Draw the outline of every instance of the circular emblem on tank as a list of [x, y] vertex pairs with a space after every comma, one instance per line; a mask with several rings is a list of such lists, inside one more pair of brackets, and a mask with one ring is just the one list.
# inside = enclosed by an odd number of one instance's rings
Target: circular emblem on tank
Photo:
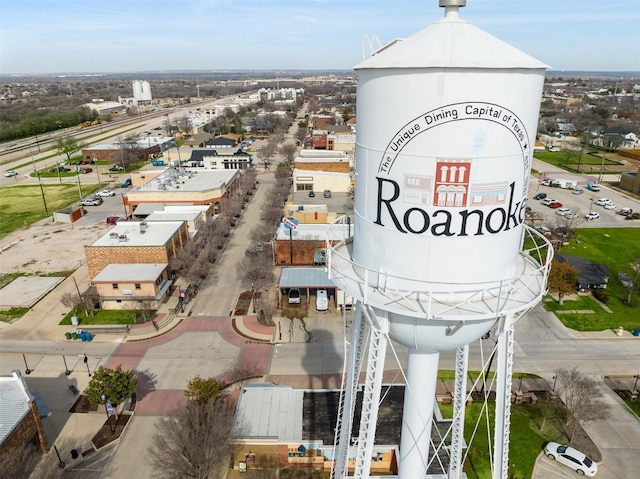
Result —
[[462, 102], [447, 104], [426, 112], [406, 123], [386, 145], [377, 169], [377, 198], [374, 224], [391, 227], [403, 233], [436, 236], [477, 236], [492, 235], [519, 227], [523, 222], [531, 159], [529, 137], [522, 121], [513, 111], [503, 106], [486, 102]]

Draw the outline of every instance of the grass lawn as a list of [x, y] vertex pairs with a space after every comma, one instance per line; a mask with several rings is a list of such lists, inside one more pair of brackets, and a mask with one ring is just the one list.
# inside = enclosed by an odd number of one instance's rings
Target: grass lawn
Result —
[[[602, 162], [602, 157], [600, 151], [595, 154], [599, 156], [589, 154], [586, 150], [582, 152], [570, 150], [562, 150], [564, 151], [554, 152], [547, 151], [534, 153], [534, 157], [551, 165], [573, 172], [578, 172], [578, 162], [581, 173], [599, 173]], [[618, 163], [607, 159], [607, 155], [605, 152], [605, 157], [604, 166], [613, 165], [618, 165]]]
[[[545, 426], [545, 433], [541, 436], [539, 426], [542, 417], [539, 406], [528, 404], [521, 405], [511, 404], [511, 419], [509, 457], [509, 477], [522, 479], [531, 477], [535, 461], [546, 441], [552, 440], [563, 441], [563, 437], [548, 421]], [[464, 469], [469, 479], [487, 479], [491, 477], [487, 430], [486, 411], [482, 411], [482, 403], [474, 403], [466, 407], [465, 422], [465, 439], [469, 443], [479, 415], [483, 415], [465, 461]], [[493, 430], [495, 403], [488, 403], [489, 425], [493, 436]], [[452, 415], [453, 405], [440, 405], [444, 417]]]
[[[78, 201], [78, 185], [73, 183], [58, 185], [42, 185], [49, 215], [46, 214], [40, 186], [36, 185], [4, 187], [0, 189], [0, 238], [15, 230], [28, 226], [50, 215], [55, 211], [70, 205]], [[82, 185], [83, 196], [88, 196], [101, 188], [98, 184]]]
[[[101, 311], [96, 311], [94, 316], [86, 316], [83, 311], [77, 314], [81, 326], [86, 325], [120, 324], [134, 324], [135, 311], [125, 310], [99, 310]], [[62, 320], [59, 324], [62, 325], [71, 325], [71, 318], [74, 312], [70, 311]]]
[[631, 401], [629, 400], [625, 400], [625, 402], [630, 409], [638, 416], [640, 416], [640, 400]]
[[590, 298], [581, 297], [579, 301], [564, 301], [564, 305], [560, 306], [554, 301], [544, 303], [545, 308], [550, 311], [562, 310], [594, 310], [595, 314], [563, 314], [557, 315], [561, 322], [572, 329], [584, 331], [596, 331], [608, 329], [615, 329], [621, 326], [626, 330], [632, 330], [640, 327], [640, 298], [638, 294], [633, 295], [631, 305], [626, 304], [627, 290], [618, 282], [618, 272], [629, 271], [632, 262], [640, 260], [640, 228], [607, 228], [597, 229], [585, 228], [574, 230], [579, 241], [571, 240], [569, 245], [561, 248], [560, 253], [583, 257], [588, 259], [598, 264], [606, 264], [610, 270], [610, 277], [606, 291], [609, 298], [606, 304], [614, 313], [608, 313]]

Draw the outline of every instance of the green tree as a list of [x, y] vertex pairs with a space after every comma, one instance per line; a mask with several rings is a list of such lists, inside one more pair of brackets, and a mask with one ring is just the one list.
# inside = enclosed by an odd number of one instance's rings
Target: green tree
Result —
[[[87, 398], [92, 405], [98, 405], [107, 402], [114, 404], [118, 404], [130, 397], [136, 390], [138, 379], [134, 377], [134, 371], [124, 371], [120, 364], [115, 369], [111, 369], [101, 366], [94, 372], [91, 380], [85, 392]], [[101, 399], [104, 394], [105, 400]]]
[[55, 144], [56, 152], [61, 155], [63, 154], [67, 156], [67, 160], [70, 161], [72, 155], [83, 147], [75, 138], [68, 137], [64, 139], [58, 139]]
[[548, 289], [550, 293], [557, 293], [559, 304], [563, 305], [563, 296], [574, 291], [578, 280], [578, 271], [570, 265], [568, 261], [561, 262], [554, 259], [549, 273], [548, 284]]
[[190, 380], [184, 393], [186, 397], [193, 398], [194, 402], [203, 406], [207, 405], [210, 402], [214, 403], [218, 401], [222, 394], [223, 386], [213, 378], [209, 378], [203, 379], [198, 375]]

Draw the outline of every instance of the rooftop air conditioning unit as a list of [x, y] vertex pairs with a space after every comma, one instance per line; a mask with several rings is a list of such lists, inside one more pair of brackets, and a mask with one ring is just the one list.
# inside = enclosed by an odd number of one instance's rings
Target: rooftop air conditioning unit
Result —
[[128, 239], [126, 234], [122, 234], [118, 236], [119, 243], [120, 242], [126, 242], [127, 240]]
[[111, 239], [117, 239], [119, 235], [117, 232], [111, 232], [113, 233], [109, 233], [111, 234], [109, 235]]

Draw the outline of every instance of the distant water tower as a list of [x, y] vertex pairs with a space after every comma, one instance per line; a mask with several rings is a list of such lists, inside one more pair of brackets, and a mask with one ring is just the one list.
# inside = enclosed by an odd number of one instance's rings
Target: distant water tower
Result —
[[151, 102], [152, 98], [150, 83], [147, 81], [136, 80], [132, 82], [133, 92], [133, 96], [136, 102], [140, 103]]
[[[498, 338], [496, 417], [493, 478], [506, 478], [514, 327], [517, 320], [539, 302], [544, 293], [553, 250], [545, 239], [524, 224], [527, 191], [545, 70], [547, 66], [460, 19], [457, 11], [467, 0], [439, 0], [446, 17], [405, 40], [393, 40], [354, 68], [358, 75], [357, 100], [358, 115], [354, 236], [328, 249], [329, 277], [357, 302], [348, 354], [349, 373], [345, 384], [336, 436], [335, 477], [345, 477], [349, 468], [355, 469], [355, 477], [369, 477], [386, 349], [390, 338], [408, 348], [405, 397], [398, 467], [400, 479], [424, 479], [428, 463], [439, 353], [456, 349], [455, 412], [448, 478], [460, 478], [468, 345], [490, 331]], [[350, 438], [358, 379], [363, 363], [367, 365], [359, 438]], [[349, 462], [349, 451], [355, 441], [355, 462]], [[369, 344], [364, 344], [366, 326], [370, 329]]]

